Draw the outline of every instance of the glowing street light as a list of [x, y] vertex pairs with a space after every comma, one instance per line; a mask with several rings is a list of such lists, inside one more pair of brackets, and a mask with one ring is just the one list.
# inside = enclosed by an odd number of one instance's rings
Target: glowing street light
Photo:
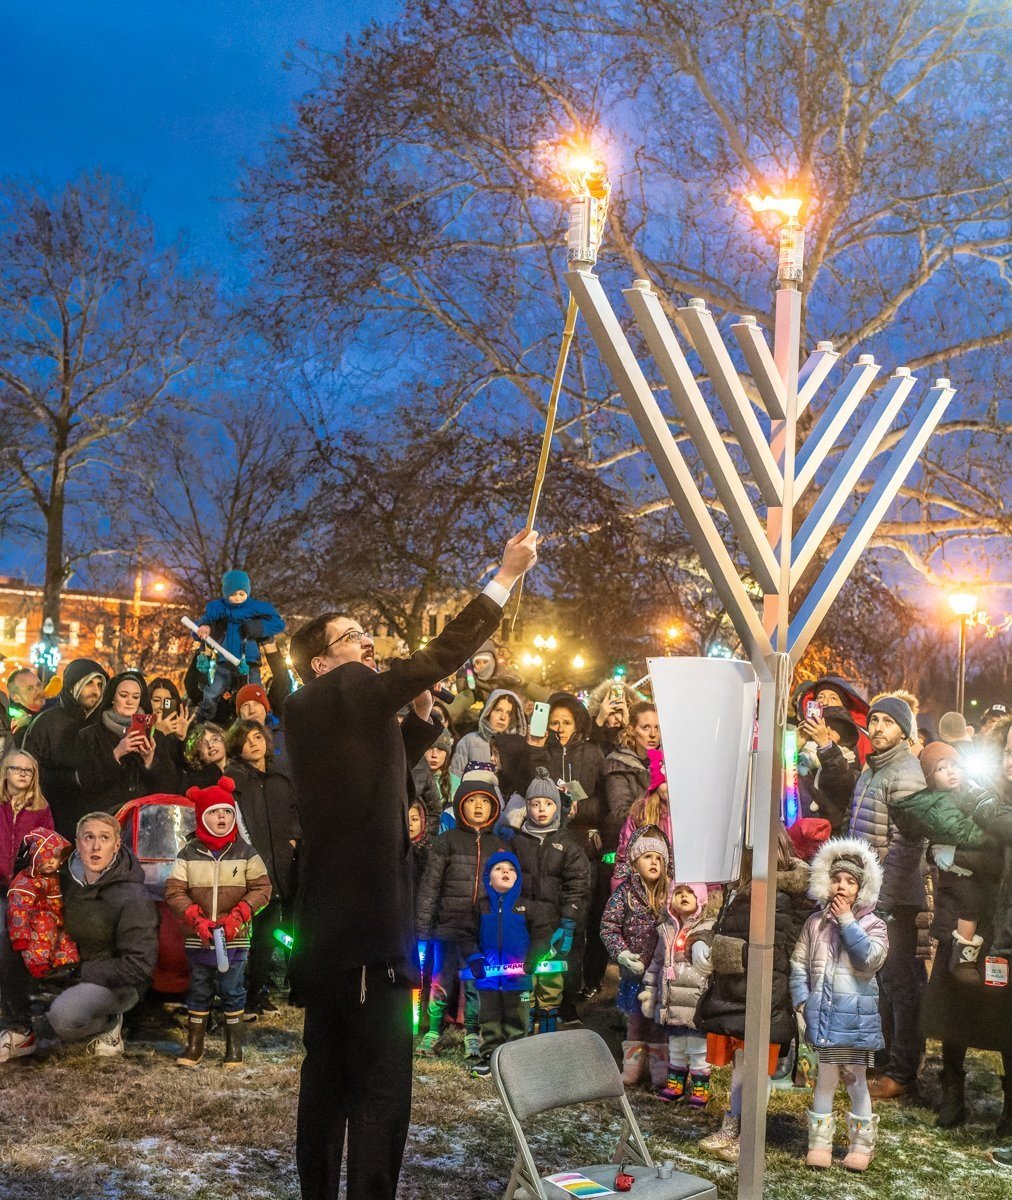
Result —
[[977, 611], [977, 596], [970, 592], [953, 592], [948, 597], [949, 606], [959, 619], [959, 641], [957, 665], [956, 698], [956, 711], [963, 715], [965, 694], [967, 627], [973, 620]]
[[586, 667], [586, 659], [580, 654], [576, 654], [572, 660], [572, 666], [574, 670], [581, 671]]

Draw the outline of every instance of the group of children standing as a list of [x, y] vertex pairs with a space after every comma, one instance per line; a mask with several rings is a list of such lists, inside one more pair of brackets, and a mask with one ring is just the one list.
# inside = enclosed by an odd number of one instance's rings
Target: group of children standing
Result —
[[[409, 827], [420, 868], [418, 931], [432, 969], [428, 1032], [419, 1041], [420, 1056], [439, 1054], [447, 1004], [459, 979], [465, 991], [465, 1048], [475, 1076], [487, 1076], [494, 1047], [533, 1032], [555, 1030], [563, 971], [577, 929], [585, 919], [591, 886], [590, 864], [578, 841], [566, 831], [564, 797], [543, 768], [528, 788], [519, 829], [501, 819], [503, 805], [493, 765], [470, 762], [454, 794], [452, 828], [432, 840], [422, 805], [412, 810]], [[621, 1074], [627, 1088], [646, 1081], [660, 1100], [701, 1111], [710, 1101], [712, 1068], [732, 1066], [729, 1108], [718, 1131], [701, 1141], [701, 1147], [731, 1162], [738, 1158], [744, 1072], [745, 1009], [751, 903], [751, 861], [746, 850], [739, 879], [727, 888], [672, 879], [672, 849], [661, 823], [635, 824], [646, 815], [667, 824], [667, 786], [660, 754], [651, 763], [650, 786], [624, 832], [619, 877], [601, 921], [601, 939], [620, 973], [616, 1004], [627, 1020]], [[886, 929], [874, 911], [882, 876], [876, 854], [860, 839], [835, 839], [822, 846], [808, 867], [783, 829], [779, 840], [769, 1075], [797, 1035], [799, 1021], [819, 1068], [810, 1116], [808, 1165], [822, 1169], [832, 1164], [834, 1096], [842, 1080], [849, 1096], [847, 1169], [864, 1171], [873, 1157], [877, 1129], [867, 1085], [867, 1069], [883, 1041], [876, 977], [888, 951]]]

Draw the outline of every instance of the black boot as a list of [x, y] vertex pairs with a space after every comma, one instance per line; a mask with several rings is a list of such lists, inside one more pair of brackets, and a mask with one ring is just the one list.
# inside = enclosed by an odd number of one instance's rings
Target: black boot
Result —
[[243, 1012], [225, 1013], [225, 1052], [222, 1062], [222, 1066], [228, 1068], [239, 1067], [243, 1065], [243, 1039], [244, 1035]]
[[1012, 1138], [1012, 1076], [1007, 1075], [1002, 1078], [1002, 1085], [1004, 1093], [1004, 1101], [1003, 1110], [996, 1129], [997, 1136], [1004, 1140]]
[[199, 1066], [204, 1054], [204, 1043], [208, 1017], [208, 1013], [197, 1013], [190, 1011], [188, 1019], [188, 1038], [187, 1045], [181, 1056], [176, 1061], [176, 1065], [180, 1067], [194, 1069]]
[[961, 1070], [943, 1069], [940, 1076], [942, 1088], [942, 1098], [935, 1127], [942, 1129], [949, 1129], [965, 1123], [966, 1118], [964, 1080], [965, 1082], [965, 1072]]

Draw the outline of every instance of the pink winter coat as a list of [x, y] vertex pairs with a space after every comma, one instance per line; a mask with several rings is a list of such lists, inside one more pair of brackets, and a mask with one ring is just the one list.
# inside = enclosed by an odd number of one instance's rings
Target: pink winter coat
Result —
[[41, 809], [29, 811], [23, 808], [15, 818], [11, 804], [0, 801], [0, 888], [6, 891], [12, 882], [15, 862], [20, 851], [24, 837], [33, 829], [39, 828], [54, 830], [54, 825], [52, 815], [48, 804]]

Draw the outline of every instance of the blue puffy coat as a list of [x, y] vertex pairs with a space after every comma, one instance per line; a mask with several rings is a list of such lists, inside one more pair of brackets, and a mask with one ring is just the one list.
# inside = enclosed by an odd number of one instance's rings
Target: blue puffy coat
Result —
[[[479, 904], [478, 939], [478, 952], [484, 957], [486, 970], [504, 966], [523, 966], [530, 952], [531, 940], [527, 926], [525, 907], [520, 901], [522, 883], [520, 865], [515, 855], [507, 851], [497, 851], [490, 856], [484, 867], [483, 878], [486, 895]], [[494, 976], [475, 981], [476, 989], [483, 990], [526, 991], [532, 987], [531, 975], [522, 973]], [[501, 862], [509, 862], [517, 872], [516, 880], [508, 892], [501, 894], [492, 889], [490, 878], [492, 867]]]
[[[874, 850], [862, 839], [831, 839], [821, 847], [811, 866], [809, 894], [824, 907], [807, 920], [791, 958], [790, 988], [793, 1006], [803, 1004], [807, 1042], [817, 1050], [831, 1048], [867, 1051], [884, 1047], [876, 975], [886, 960], [888, 945], [886, 925], [874, 912], [883, 874]], [[853, 908], [852, 919], [840, 923], [829, 914], [830, 880], [835, 860], [850, 859], [862, 865], [864, 877]]]
[[266, 601], [250, 597], [240, 604], [233, 604], [224, 599], [216, 599], [209, 602], [197, 622], [197, 626], [206, 625], [211, 628], [211, 636], [237, 658], [245, 657], [248, 664], [256, 664], [260, 662], [259, 642], [271, 639], [285, 630], [285, 624], [273, 605]]

